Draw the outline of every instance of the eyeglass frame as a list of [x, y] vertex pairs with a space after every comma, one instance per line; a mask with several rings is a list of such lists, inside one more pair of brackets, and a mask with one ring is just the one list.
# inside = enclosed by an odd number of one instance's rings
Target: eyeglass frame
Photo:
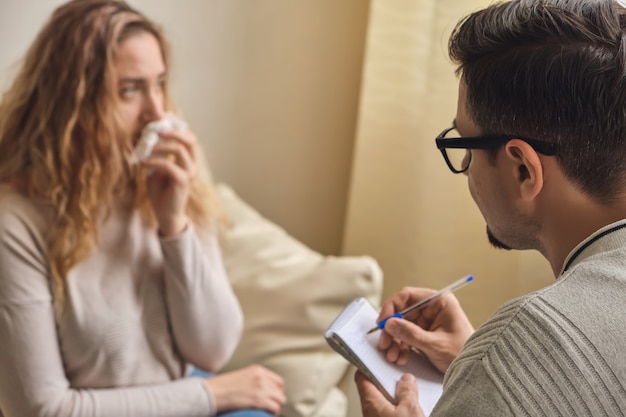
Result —
[[[465, 172], [469, 168], [472, 158], [471, 149], [477, 149], [486, 150], [498, 148], [513, 139], [519, 139], [527, 143], [537, 152], [547, 156], [552, 156], [556, 154], [557, 149], [557, 145], [553, 143], [523, 137], [515, 135], [494, 134], [490, 135], [466, 137], [458, 137], [446, 138], [445, 135], [458, 127], [453, 126], [443, 130], [435, 139], [437, 148], [440, 150], [450, 170], [456, 174]], [[456, 149], [465, 149], [469, 151], [469, 159], [465, 168], [459, 170], [454, 167], [447, 154], [447, 148]]]

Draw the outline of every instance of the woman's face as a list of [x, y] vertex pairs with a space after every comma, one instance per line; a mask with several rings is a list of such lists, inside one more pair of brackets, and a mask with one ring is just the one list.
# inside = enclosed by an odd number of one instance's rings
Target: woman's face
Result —
[[140, 32], [130, 36], [120, 44], [119, 52], [115, 62], [118, 92], [121, 104], [121, 112], [127, 125], [131, 129], [133, 136], [133, 145], [137, 142], [140, 136], [142, 128], [149, 122], [161, 119], [164, 114], [164, 99], [163, 88], [166, 81], [166, 70], [161, 49], [155, 37], [147, 32]]

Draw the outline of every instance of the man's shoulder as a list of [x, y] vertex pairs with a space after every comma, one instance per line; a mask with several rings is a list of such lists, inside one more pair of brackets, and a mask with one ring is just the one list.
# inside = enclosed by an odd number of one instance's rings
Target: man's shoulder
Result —
[[529, 308], [529, 304], [533, 303], [537, 293], [533, 293], [511, 300], [500, 306], [492, 316], [484, 323], [480, 326], [467, 342], [456, 362], [463, 361], [482, 360], [497, 343], [501, 342], [502, 338], [506, 338], [511, 329], [526, 319], [525, 311]]
[[531, 350], [537, 355], [548, 354], [550, 349], [561, 349], [567, 346], [590, 342], [585, 328], [590, 325], [602, 327], [598, 322], [603, 314], [600, 310], [584, 311], [592, 308], [598, 303], [606, 304], [597, 297], [591, 296], [591, 290], [599, 291], [603, 287], [597, 282], [590, 282], [574, 274], [572, 276], [561, 279], [540, 290], [511, 300], [500, 306], [492, 316], [482, 325], [477, 330], [464, 347], [464, 354], [482, 357], [500, 352], [510, 352]]
[[[547, 412], [561, 409], [562, 405], [544, 398], [567, 398], [566, 403], [579, 405], [566, 411], [568, 415], [580, 415], [579, 408], [593, 411], [587, 415], [596, 415], [604, 408], [618, 410], [626, 406], [626, 392], [618, 375], [626, 375], [626, 365], [618, 352], [626, 342], [626, 325], [623, 313], [617, 313], [620, 318], [616, 320], [608, 319], [606, 311], [611, 315], [619, 310], [616, 302], [611, 302], [610, 298], [579, 291], [586, 284], [598, 289], [606, 287], [605, 283], [590, 284], [575, 273], [537, 292], [512, 300], [504, 305], [469, 339], [460, 355], [451, 367], [451, 376], [468, 374], [481, 376], [486, 385], [498, 391], [512, 410], [531, 409]], [[537, 403], [529, 407], [529, 399]]]

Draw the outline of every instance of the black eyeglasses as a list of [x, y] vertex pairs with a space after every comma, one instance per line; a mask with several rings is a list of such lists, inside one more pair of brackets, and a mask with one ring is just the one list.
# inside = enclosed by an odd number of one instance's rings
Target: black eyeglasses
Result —
[[460, 173], [464, 172], [468, 169], [472, 158], [471, 149], [480, 149], [485, 150], [498, 148], [513, 139], [519, 139], [529, 144], [535, 151], [548, 156], [555, 155], [556, 151], [556, 144], [517, 136], [507, 135], [491, 135], [468, 137], [455, 137], [447, 138], [444, 136], [457, 128], [454, 126], [443, 130], [435, 139], [437, 147], [441, 152], [448, 166], [453, 173]]

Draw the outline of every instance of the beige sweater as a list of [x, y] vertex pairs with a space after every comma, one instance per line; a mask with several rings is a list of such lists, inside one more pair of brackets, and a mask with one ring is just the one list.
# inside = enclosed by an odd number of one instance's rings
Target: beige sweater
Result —
[[66, 312], [57, 324], [54, 317], [45, 244], [52, 213], [50, 207], [26, 199], [5, 186], [0, 186], [0, 408], [6, 417], [62, 416], [67, 417], [209, 416], [215, 413], [212, 396], [201, 378], [184, 378], [190, 364], [209, 371], [216, 371], [227, 361], [237, 345], [242, 329], [242, 313], [223, 268], [220, 251], [215, 235], [200, 241], [191, 226], [177, 238], [159, 239], [155, 232], [144, 227], [137, 215], [115, 213], [101, 229], [99, 247], [89, 258], [72, 269], [67, 278], [69, 294]]

